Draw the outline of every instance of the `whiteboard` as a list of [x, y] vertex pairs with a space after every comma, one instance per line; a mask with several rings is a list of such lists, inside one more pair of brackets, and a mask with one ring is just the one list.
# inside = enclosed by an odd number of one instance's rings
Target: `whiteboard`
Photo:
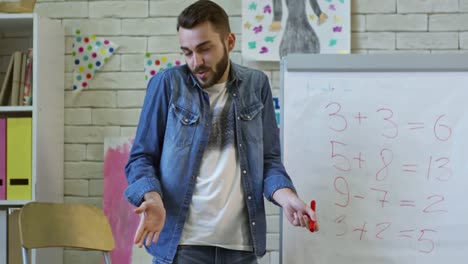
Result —
[[294, 227], [283, 216], [281, 227], [281, 259], [283, 264], [310, 263], [356, 263], [363, 264], [390, 263], [407, 264], [466, 263], [468, 256], [468, 58], [464, 55], [292, 55], [283, 59], [281, 69], [281, 132], [284, 163], [301, 198], [309, 203], [314, 198], [317, 202], [317, 212], [321, 230], [317, 233]]

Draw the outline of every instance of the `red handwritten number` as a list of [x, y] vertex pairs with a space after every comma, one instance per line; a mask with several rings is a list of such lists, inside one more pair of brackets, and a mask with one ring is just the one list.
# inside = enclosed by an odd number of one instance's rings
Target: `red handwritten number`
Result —
[[424, 244], [430, 244], [428, 245], [430, 246], [425, 249], [420, 249], [419, 252], [427, 253], [431, 253], [434, 250], [435, 246], [435, 242], [432, 240], [427, 238], [423, 238], [427, 231], [428, 232], [437, 232], [437, 231], [430, 229], [424, 229], [420, 230], [421, 234], [418, 240], [420, 242], [429, 242]]
[[344, 225], [344, 229], [346, 229], [341, 233], [335, 235], [337, 236], [344, 236], [346, 233], [347, 226], [345, 221], [346, 215], [342, 215], [340, 216], [335, 219], [335, 223], [338, 224], [342, 224]]
[[435, 205], [440, 203], [444, 201], [445, 199], [443, 196], [439, 195], [432, 195], [427, 198], [427, 200], [436, 200], [436, 201], [432, 203], [428, 206], [423, 209], [422, 211], [425, 213], [429, 213], [444, 212], [448, 212], [448, 210], [438, 209], [433, 209], [429, 210], [429, 208], [435, 206]]
[[[448, 126], [444, 124], [440, 124], [439, 121], [446, 115], [440, 115], [436, 120], [435, 125], [434, 123], [433, 131], [436, 138], [441, 141], [446, 141], [449, 139], [450, 139], [452, 133], [452, 129]], [[442, 131], [440, 130], [446, 130], [445, 135], [442, 135]]]
[[381, 203], [381, 207], [383, 208], [385, 203], [387, 203], [390, 201], [386, 199], [386, 197], [388, 193], [388, 191], [374, 188], [370, 188], [371, 190], [380, 192], [384, 193], [383, 198], [379, 200]]
[[347, 172], [351, 170], [351, 167], [349, 159], [345, 156], [341, 154], [337, 154], [335, 151], [335, 144], [346, 146], [344, 143], [336, 141], [330, 141], [332, 150], [331, 151], [331, 158], [333, 159], [337, 158], [341, 158], [346, 161], [346, 166], [344, 167], [340, 167], [336, 165], [333, 165], [336, 169]]
[[[379, 181], [383, 181], [387, 178], [388, 174], [388, 166], [392, 163], [393, 159], [393, 153], [391, 150], [387, 149], [382, 149], [380, 154], [384, 167], [381, 168], [376, 174], [376, 180]], [[388, 153], [389, 156], [388, 163], [385, 157], [387, 155], [384, 153]]]
[[[341, 177], [336, 177], [334, 181], [334, 187], [336, 191], [340, 194], [345, 196], [346, 198], [344, 204], [335, 203], [335, 205], [339, 206], [340, 207], [346, 207], [349, 205], [350, 197], [349, 190], [349, 186], [345, 178]], [[338, 181], [340, 180], [344, 183], [345, 189], [344, 191], [338, 189]]]
[[376, 223], [376, 227], [378, 227], [382, 225], [383, 226], [384, 226], [380, 231], [376, 233], [375, 237], [379, 239], [382, 239], [383, 241], [384, 238], [380, 236], [381, 234], [382, 233], [388, 229], [391, 225], [391, 222], [385, 222], [377, 224]]
[[438, 177], [436, 178], [440, 181], [448, 181], [452, 174], [452, 172], [450, 168], [444, 167], [451, 161], [448, 158], [444, 157], [437, 159], [436, 162], [440, 162], [439, 161], [443, 164], [437, 167], [441, 169], [445, 169], [447, 172], [446, 177], [444, 178]]
[[339, 114], [337, 113], [339, 113], [341, 109], [341, 105], [340, 104], [335, 102], [331, 102], [324, 108], [328, 109], [331, 106], [335, 106], [337, 107], [336, 111], [329, 114], [327, 114], [331, 117], [333, 117], [336, 119], [341, 120], [342, 124], [343, 123], [341, 127], [330, 127], [332, 126], [328, 127], [334, 131], [339, 132], [340, 132], [344, 131], [347, 127], [347, 121], [345, 117]]
[[364, 233], [368, 232], [367, 231], [366, 226], [366, 222], [364, 222], [363, 226], [361, 228], [357, 228], [352, 231], [360, 231], [360, 239], [361, 241], [364, 235]]
[[396, 138], [398, 135], [398, 125], [392, 120], [391, 120], [393, 116], [393, 112], [391, 109], [385, 108], [381, 108], [376, 111], [378, 112], [387, 112], [388, 114], [385, 118], [384, 116], [384, 120], [388, 122], [394, 129], [395, 130], [393, 134], [382, 134], [384, 137], [392, 139]]
[[429, 160], [429, 164], [427, 174], [427, 180], [431, 179], [430, 178], [431, 169], [432, 159], [434, 157], [430, 156]]
[[[445, 176], [446, 177], [439, 176], [435, 178], [439, 180], [440, 181], [444, 181], [444, 182], [448, 181], [451, 177], [452, 175], [452, 171], [450, 167], [445, 167], [450, 163], [450, 159], [446, 157], [442, 157], [434, 161], [436, 162], [442, 164], [437, 167], [446, 171]], [[428, 170], [427, 175], [427, 179], [430, 180], [431, 170], [431, 166], [433, 157], [431, 156], [430, 155]]]

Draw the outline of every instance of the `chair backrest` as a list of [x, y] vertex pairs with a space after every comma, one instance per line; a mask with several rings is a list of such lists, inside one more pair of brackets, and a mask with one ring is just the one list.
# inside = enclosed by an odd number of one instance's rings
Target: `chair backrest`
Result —
[[114, 241], [111, 228], [108, 220], [101, 209], [92, 206], [80, 204], [51, 203], [41, 202], [32, 202], [27, 204], [22, 208], [19, 216], [20, 238], [23, 248], [27, 249], [51, 247], [65, 247], [95, 250], [110, 252], [114, 247]]

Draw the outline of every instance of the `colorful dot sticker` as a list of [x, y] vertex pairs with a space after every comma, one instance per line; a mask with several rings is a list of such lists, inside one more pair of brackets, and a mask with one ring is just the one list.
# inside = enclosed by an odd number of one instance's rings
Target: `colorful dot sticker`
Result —
[[83, 36], [80, 29], [75, 30], [75, 41], [73, 44], [73, 49], [72, 53], [74, 68], [74, 76], [73, 91], [78, 92], [89, 87], [89, 83], [95, 75], [98, 70], [103, 67], [110, 57], [114, 54], [118, 47], [118, 45], [107, 39], [98, 37], [94, 35], [88, 36]]
[[181, 65], [185, 63], [183, 55], [175, 54], [162, 55], [146, 53], [144, 58], [145, 80], [148, 81], [152, 77], [161, 71], [168, 68]]

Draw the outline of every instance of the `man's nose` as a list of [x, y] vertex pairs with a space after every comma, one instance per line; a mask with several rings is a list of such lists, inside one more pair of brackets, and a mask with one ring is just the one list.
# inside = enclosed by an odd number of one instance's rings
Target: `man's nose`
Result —
[[203, 58], [200, 54], [194, 53], [193, 58], [193, 67], [195, 68], [200, 66], [204, 64]]

